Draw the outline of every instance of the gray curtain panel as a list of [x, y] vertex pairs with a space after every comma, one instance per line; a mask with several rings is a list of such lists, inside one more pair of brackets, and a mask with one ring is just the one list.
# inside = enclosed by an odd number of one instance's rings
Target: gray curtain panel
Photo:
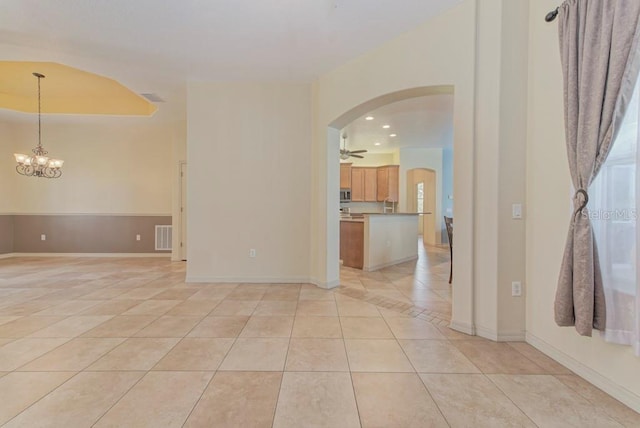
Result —
[[638, 72], [635, 59], [638, 52], [640, 0], [567, 0], [560, 6], [559, 21], [560, 50], [564, 81], [564, 102], [566, 143], [570, 172], [576, 193], [573, 200], [575, 211], [570, 224], [555, 300], [555, 321], [560, 326], [574, 326], [580, 335], [591, 336], [593, 328], [604, 331], [606, 318], [605, 300], [597, 251], [587, 206], [589, 187], [608, 155], [631, 97]]

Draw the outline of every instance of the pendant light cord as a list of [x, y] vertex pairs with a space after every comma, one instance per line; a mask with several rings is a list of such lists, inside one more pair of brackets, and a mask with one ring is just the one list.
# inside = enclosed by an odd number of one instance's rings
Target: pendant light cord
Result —
[[39, 76], [35, 76], [38, 78], [38, 145], [40, 149], [42, 149], [41, 140], [41, 85], [40, 87], [41, 79], [42, 77], [38, 75]]

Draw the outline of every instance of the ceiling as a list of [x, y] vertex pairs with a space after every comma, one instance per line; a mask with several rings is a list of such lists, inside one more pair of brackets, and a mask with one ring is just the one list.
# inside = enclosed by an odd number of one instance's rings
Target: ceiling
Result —
[[2, 12], [0, 16], [0, 60], [45, 61], [58, 62], [115, 79], [138, 93], [156, 93], [168, 102], [161, 109], [171, 108], [172, 104], [181, 103], [184, 111], [185, 84], [187, 80], [213, 81], [226, 80], [294, 81], [307, 82], [349, 60], [422, 23], [463, 0], [272, 0], [266, 1], [244, 0], [54, 0], [2, 0]]
[[[355, 120], [341, 131], [342, 135], [347, 135], [346, 143], [349, 150], [356, 150], [365, 149], [372, 153], [389, 153], [401, 148], [415, 147], [426, 148], [441, 148], [452, 146], [453, 118], [453, 95], [445, 94], [438, 94], [409, 99], [389, 104], [368, 113]], [[368, 121], [366, 117], [374, 117]], [[387, 129], [382, 127], [389, 124]], [[389, 136], [396, 133], [395, 137]]]

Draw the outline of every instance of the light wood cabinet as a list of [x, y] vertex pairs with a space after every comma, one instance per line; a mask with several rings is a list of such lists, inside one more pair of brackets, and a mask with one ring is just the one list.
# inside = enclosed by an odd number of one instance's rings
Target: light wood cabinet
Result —
[[377, 201], [382, 202], [386, 201], [391, 202], [398, 202], [399, 190], [399, 165], [390, 165], [377, 168]]
[[377, 167], [351, 167], [351, 198], [352, 202], [377, 202]]
[[350, 189], [351, 187], [351, 167], [352, 163], [341, 163], [340, 166], [340, 188], [343, 189]]
[[352, 167], [351, 170], [351, 202], [365, 202], [365, 189], [364, 184], [365, 173], [364, 168]]
[[369, 202], [377, 202], [377, 168], [364, 168], [364, 201]]

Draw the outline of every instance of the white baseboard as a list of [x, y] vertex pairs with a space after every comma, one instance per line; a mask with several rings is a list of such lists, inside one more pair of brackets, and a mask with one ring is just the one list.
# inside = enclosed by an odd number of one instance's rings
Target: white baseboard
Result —
[[526, 340], [526, 336], [524, 331], [515, 331], [499, 332], [493, 329], [481, 326], [476, 326], [475, 330], [477, 335], [484, 338], [498, 342], [522, 342]]
[[191, 283], [254, 283], [258, 284], [265, 283], [308, 283], [310, 282], [308, 277], [248, 277], [224, 276], [201, 276], [187, 275], [186, 282]]
[[531, 333], [526, 332], [526, 342], [530, 344], [542, 352], [571, 370], [578, 375], [604, 391], [608, 394], [620, 401], [635, 411], [640, 413], [640, 396], [617, 384], [601, 374], [568, 355]]
[[340, 284], [340, 280], [338, 279], [331, 281], [327, 282], [321, 281], [315, 278], [310, 278], [308, 282], [320, 288], [327, 289], [331, 289], [339, 286]]
[[498, 332], [493, 329], [482, 326], [477, 325], [475, 326], [476, 334], [476, 335], [493, 341], [498, 341]]
[[416, 260], [418, 259], [418, 255], [414, 255], [416, 256], [412, 256], [380, 264], [373, 266], [365, 266], [362, 270], [369, 272], [377, 270], [398, 264]]
[[0, 258], [19, 257], [74, 257], [109, 258], [167, 258], [171, 257], [171, 253], [11, 253], [7, 255], [0, 255]]
[[14, 253], [6, 253], [4, 254], [0, 254], [0, 259], [3, 259], [10, 258], [14, 257]]
[[452, 320], [449, 326], [452, 329], [459, 332], [464, 333], [468, 335], [476, 335], [475, 327], [472, 325], [467, 323], [459, 322]]

